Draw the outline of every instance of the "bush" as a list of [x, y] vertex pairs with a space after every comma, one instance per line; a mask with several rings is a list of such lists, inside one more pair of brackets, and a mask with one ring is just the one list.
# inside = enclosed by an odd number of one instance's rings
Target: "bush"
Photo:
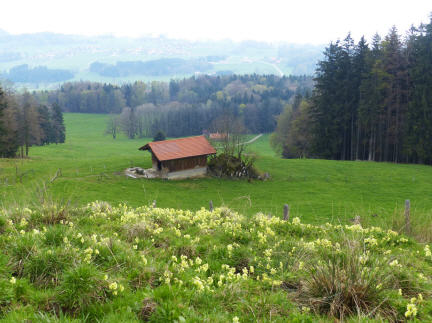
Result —
[[239, 178], [248, 178], [255, 179], [260, 178], [260, 174], [254, 165], [255, 159], [251, 157], [252, 158], [237, 157], [223, 153], [219, 155], [213, 157], [209, 159], [208, 166], [209, 172], [214, 176], [220, 177]]
[[153, 139], [153, 142], [160, 141], [164, 141], [166, 138], [165, 134], [163, 133], [165, 132], [159, 131], [155, 134], [155, 135]]

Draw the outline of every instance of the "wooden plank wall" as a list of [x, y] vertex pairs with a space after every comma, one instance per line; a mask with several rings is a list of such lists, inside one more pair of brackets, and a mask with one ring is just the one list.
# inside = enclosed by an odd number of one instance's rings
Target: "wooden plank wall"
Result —
[[178, 171], [195, 168], [196, 166], [201, 167], [205, 167], [207, 164], [207, 156], [199, 156], [195, 157], [192, 157], [180, 159], [165, 161], [162, 162], [162, 167], [164, 167], [168, 168], [170, 172]]

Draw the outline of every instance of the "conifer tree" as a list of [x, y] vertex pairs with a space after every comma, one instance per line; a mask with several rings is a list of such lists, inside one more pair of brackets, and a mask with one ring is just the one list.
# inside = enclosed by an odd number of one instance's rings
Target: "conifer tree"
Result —
[[59, 105], [57, 104], [53, 104], [52, 109], [52, 116], [51, 118], [52, 122], [52, 126], [54, 137], [54, 141], [51, 142], [60, 143], [64, 143], [65, 141], [65, 129], [63, 116], [62, 111]]

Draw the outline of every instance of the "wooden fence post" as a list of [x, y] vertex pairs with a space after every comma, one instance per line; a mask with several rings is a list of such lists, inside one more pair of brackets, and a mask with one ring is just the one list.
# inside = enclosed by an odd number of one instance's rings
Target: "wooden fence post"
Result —
[[410, 215], [410, 200], [406, 200], [405, 203], [405, 230], [406, 234], [411, 234], [411, 230]]
[[289, 206], [288, 204], [284, 204], [283, 218], [286, 222], [287, 221], [289, 220], [289, 210], [290, 212]]
[[209, 208], [210, 212], [213, 212], [214, 207], [213, 209], [213, 203], [211, 199], [209, 203]]

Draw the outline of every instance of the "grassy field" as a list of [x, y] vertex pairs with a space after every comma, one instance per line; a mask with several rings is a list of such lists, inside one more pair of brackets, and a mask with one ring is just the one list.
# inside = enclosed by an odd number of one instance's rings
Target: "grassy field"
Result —
[[[402, 230], [404, 200], [411, 199], [414, 238], [430, 241], [432, 201], [428, 198], [432, 188], [432, 168], [428, 166], [317, 160], [285, 160], [278, 157], [269, 147], [269, 136], [263, 136], [248, 148], [257, 154], [257, 165], [261, 171], [270, 173], [271, 179], [264, 182], [209, 178], [175, 181], [129, 179], [121, 173], [128, 166], [151, 167], [150, 154], [137, 149], [149, 140], [113, 139], [103, 134], [107, 116], [66, 114], [67, 143], [31, 148], [30, 158], [23, 160], [2, 160], [0, 177], [3, 207], [0, 211], [0, 322], [234, 322], [375, 322], [432, 321], [432, 246], [388, 229]], [[281, 216], [284, 202], [291, 206], [291, 221], [282, 221]], [[350, 219], [358, 215], [365, 226], [350, 224]], [[212, 212], [205, 210], [210, 199], [218, 207]], [[157, 200], [157, 208], [149, 207], [153, 200]]]
[[[150, 139], [129, 140], [125, 138], [112, 139], [104, 134], [106, 115], [66, 114], [65, 119], [67, 132], [65, 144], [30, 148], [30, 158], [25, 160], [1, 160], [0, 186], [3, 202], [20, 204], [34, 201], [45, 182], [47, 191], [53, 199], [70, 201], [74, 205], [82, 205], [95, 200], [105, 200], [115, 205], [124, 202], [131, 206], [149, 205], [155, 199], [158, 206], [195, 210], [207, 206], [211, 199], [215, 206], [226, 206], [249, 216], [258, 212], [281, 216], [284, 203], [290, 204], [291, 216], [297, 216], [307, 223], [339, 222], [346, 223], [358, 214], [367, 223], [388, 225], [403, 214], [404, 200], [411, 199], [413, 221], [428, 218], [432, 213], [432, 200], [429, 195], [432, 190], [432, 168], [428, 166], [363, 162], [347, 162], [320, 160], [287, 160], [278, 158], [269, 145], [269, 136], [265, 135], [251, 145], [249, 149], [257, 154], [257, 167], [264, 172], [269, 172], [271, 180], [263, 182], [259, 181], [227, 180], [211, 178], [175, 181], [130, 179], [122, 175], [122, 171], [129, 166], [151, 167], [150, 153], [137, 150]], [[49, 183], [60, 167], [62, 176]]]

